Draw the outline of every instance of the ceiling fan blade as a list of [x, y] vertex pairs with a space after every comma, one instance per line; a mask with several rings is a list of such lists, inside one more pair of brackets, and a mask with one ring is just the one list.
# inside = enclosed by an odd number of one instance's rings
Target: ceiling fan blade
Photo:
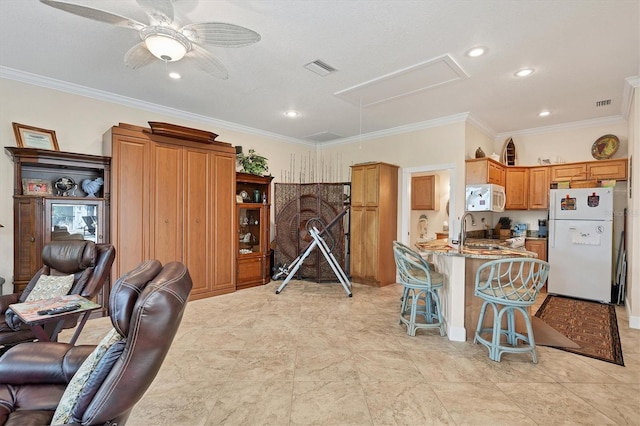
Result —
[[240, 47], [249, 45], [258, 42], [261, 38], [260, 34], [252, 30], [233, 24], [209, 22], [197, 23], [185, 25], [180, 31], [193, 41], [224, 47]]
[[40, 0], [41, 3], [64, 11], [73, 14], [101, 22], [108, 23], [117, 26], [139, 30], [147, 25], [136, 21], [129, 18], [125, 17], [101, 10], [79, 5], [52, 0]]
[[207, 73], [215, 77], [225, 80], [229, 77], [226, 67], [207, 50], [193, 43], [191, 51], [187, 53], [186, 57], [195, 62], [197, 66]]
[[137, 2], [143, 9], [145, 11], [152, 21], [158, 24], [170, 25], [174, 19], [174, 9], [171, 0], [137, 0]]
[[133, 69], [137, 69], [147, 65], [154, 61], [157, 58], [151, 54], [142, 41], [127, 51], [124, 57], [124, 62], [127, 67]]

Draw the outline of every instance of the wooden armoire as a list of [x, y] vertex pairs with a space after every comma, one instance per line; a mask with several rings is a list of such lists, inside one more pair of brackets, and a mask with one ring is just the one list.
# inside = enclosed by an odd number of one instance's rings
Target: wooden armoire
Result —
[[351, 277], [352, 281], [364, 284], [380, 286], [396, 283], [396, 269], [392, 247], [393, 241], [397, 238], [398, 176], [398, 166], [385, 163], [378, 162], [353, 165], [351, 172]]
[[235, 148], [228, 143], [214, 141], [217, 134], [163, 123], [150, 122], [151, 129], [122, 123], [113, 127], [104, 135], [105, 152], [112, 157], [111, 242], [116, 246], [116, 257], [113, 268], [114, 279], [133, 269], [142, 261], [153, 258], [165, 263], [176, 260], [185, 263], [194, 282], [190, 300], [208, 297], [235, 291], [235, 255], [234, 251], [236, 235], [235, 216]]

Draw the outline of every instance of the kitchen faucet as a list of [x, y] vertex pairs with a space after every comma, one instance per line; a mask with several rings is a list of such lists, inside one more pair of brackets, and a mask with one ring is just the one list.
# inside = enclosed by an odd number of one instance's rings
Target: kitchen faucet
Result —
[[466, 219], [469, 215], [470, 216], [472, 221], [472, 226], [475, 225], [475, 219], [471, 213], [472, 212], [465, 212], [462, 217], [461, 219], [460, 232], [459, 239], [458, 244], [459, 242], [458, 250], [462, 250], [463, 247], [466, 239]]

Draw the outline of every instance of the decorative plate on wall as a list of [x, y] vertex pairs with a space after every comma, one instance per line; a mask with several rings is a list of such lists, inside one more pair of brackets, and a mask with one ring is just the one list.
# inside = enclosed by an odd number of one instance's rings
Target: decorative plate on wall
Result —
[[611, 134], [607, 134], [597, 139], [592, 146], [591, 153], [594, 158], [598, 160], [608, 159], [612, 157], [616, 152], [619, 146], [619, 140], [617, 136]]

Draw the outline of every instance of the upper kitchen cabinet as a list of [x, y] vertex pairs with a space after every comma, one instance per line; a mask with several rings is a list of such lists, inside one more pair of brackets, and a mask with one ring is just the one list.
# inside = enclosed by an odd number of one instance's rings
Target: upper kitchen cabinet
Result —
[[430, 175], [426, 176], [422, 176], [412, 177], [411, 194], [412, 206], [412, 210], [439, 210], [438, 181], [439, 180], [437, 175]]
[[616, 159], [584, 162], [557, 164], [551, 166], [551, 182], [598, 179], [599, 180], [606, 180], [610, 179], [621, 180], [627, 180], [627, 158]]
[[588, 179], [595, 179], [602, 180], [604, 179], [627, 180], [627, 158], [621, 159], [596, 161], [587, 163], [587, 173]]
[[481, 184], [490, 183], [505, 186], [505, 166], [498, 162], [489, 158], [482, 158], [478, 159], [472, 159], [466, 160], [466, 184]]
[[505, 189], [506, 200], [505, 207], [506, 210], [524, 210], [528, 209], [529, 195], [529, 168], [527, 167], [510, 166], [506, 168]]
[[587, 179], [587, 168], [586, 163], [567, 163], [563, 164], [551, 165], [551, 181], [557, 182], [558, 181], [583, 180]]
[[529, 170], [529, 196], [528, 209], [548, 209], [549, 205], [550, 172], [550, 166], [541, 166], [539, 167], [531, 167]]

